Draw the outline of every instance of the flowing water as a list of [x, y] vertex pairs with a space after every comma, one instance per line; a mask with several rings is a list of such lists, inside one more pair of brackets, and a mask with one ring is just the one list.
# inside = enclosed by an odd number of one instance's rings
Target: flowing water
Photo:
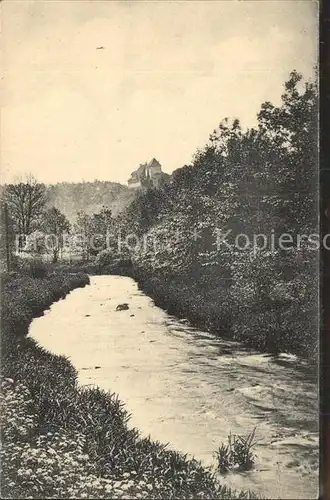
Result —
[[[307, 363], [292, 355], [270, 356], [243, 348], [240, 344], [222, 340], [192, 327], [187, 321], [177, 319], [154, 305], [153, 301], [137, 288], [137, 284], [131, 278], [115, 276], [91, 276], [91, 286], [74, 290], [67, 298], [52, 305], [50, 311], [31, 322], [30, 333], [41, 345], [55, 353], [68, 356], [78, 371], [80, 384], [92, 384], [119, 394], [131, 415], [131, 424], [137, 427], [143, 435], [150, 435], [153, 439], [168, 443], [171, 447], [194, 456], [208, 465], [215, 464], [214, 452], [221, 443], [227, 441], [228, 433], [246, 435], [256, 427], [257, 444], [254, 449], [257, 456], [256, 465], [251, 472], [226, 474], [221, 480], [232, 487], [252, 490], [269, 498], [318, 498], [318, 408], [316, 371], [312, 372]], [[129, 310], [115, 311], [119, 303], [128, 303]]]

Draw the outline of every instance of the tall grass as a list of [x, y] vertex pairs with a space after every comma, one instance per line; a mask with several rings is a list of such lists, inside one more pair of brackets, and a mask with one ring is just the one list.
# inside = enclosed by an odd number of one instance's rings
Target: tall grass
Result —
[[225, 473], [232, 469], [236, 469], [240, 471], [247, 471], [252, 469], [255, 461], [255, 456], [252, 450], [256, 443], [255, 436], [256, 428], [254, 428], [252, 432], [246, 437], [233, 434], [228, 435], [228, 445], [222, 444], [216, 452], [216, 456], [218, 469], [221, 473]]

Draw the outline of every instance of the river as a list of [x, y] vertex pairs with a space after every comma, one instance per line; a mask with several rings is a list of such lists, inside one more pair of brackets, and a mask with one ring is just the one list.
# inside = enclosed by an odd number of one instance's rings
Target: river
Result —
[[[131, 278], [116, 276], [91, 276], [91, 285], [71, 292], [64, 300], [54, 303], [44, 316], [34, 319], [30, 327], [30, 335], [51, 352], [68, 356], [78, 371], [80, 384], [91, 384], [118, 393], [132, 417], [131, 421], [142, 433], [201, 460], [207, 465], [214, 465], [214, 452], [221, 443], [226, 442], [228, 433], [246, 435], [256, 427], [256, 464], [253, 471], [226, 475], [220, 481], [235, 488], [252, 490], [269, 498], [318, 498], [318, 407], [316, 370], [312, 371], [306, 362], [292, 355], [269, 356], [243, 347], [238, 343], [226, 341], [194, 328], [187, 321], [177, 319], [155, 305], [152, 300], [139, 290], [137, 285]], [[128, 303], [129, 310], [115, 311], [119, 303]]]

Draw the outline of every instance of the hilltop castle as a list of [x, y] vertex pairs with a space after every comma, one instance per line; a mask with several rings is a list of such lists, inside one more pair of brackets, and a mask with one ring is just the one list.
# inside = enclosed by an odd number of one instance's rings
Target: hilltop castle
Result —
[[139, 168], [131, 173], [131, 177], [128, 181], [128, 187], [131, 188], [155, 187], [159, 187], [160, 183], [168, 177], [169, 177], [167, 173], [166, 175], [162, 170], [161, 164], [159, 163], [157, 159], [153, 158], [150, 162], [147, 162], [143, 164], [140, 164]]

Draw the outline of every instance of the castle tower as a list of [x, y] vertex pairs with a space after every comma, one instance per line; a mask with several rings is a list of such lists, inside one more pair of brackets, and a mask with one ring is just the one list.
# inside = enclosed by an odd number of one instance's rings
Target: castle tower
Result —
[[128, 188], [140, 188], [144, 186], [152, 185], [156, 188], [159, 184], [161, 177], [166, 174], [163, 174], [161, 164], [154, 158], [147, 163], [141, 164], [137, 170], [133, 171], [129, 180], [128, 181]]

